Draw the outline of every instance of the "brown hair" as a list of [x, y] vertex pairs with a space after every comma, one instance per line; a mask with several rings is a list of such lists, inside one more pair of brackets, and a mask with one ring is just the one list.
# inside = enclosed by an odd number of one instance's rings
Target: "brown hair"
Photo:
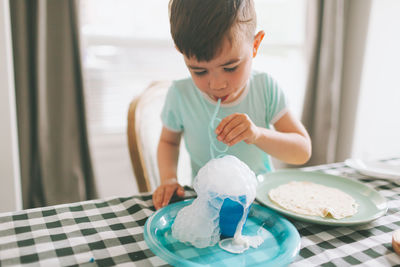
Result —
[[194, 56], [198, 61], [208, 61], [215, 57], [220, 50], [226, 37], [231, 43], [238, 38], [248, 38], [252, 41], [254, 37], [256, 25], [256, 15], [254, 7], [253, 0], [170, 0], [169, 5], [171, 34], [177, 48], [182, 53], [188, 57]]

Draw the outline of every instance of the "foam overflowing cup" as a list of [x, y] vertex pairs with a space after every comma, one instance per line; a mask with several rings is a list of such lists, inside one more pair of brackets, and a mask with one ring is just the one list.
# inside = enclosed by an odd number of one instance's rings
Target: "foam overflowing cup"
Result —
[[[199, 171], [195, 179], [193, 187], [197, 194], [197, 198], [189, 205], [180, 210], [172, 226], [172, 236], [182, 242], [188, 243], [196, 247], [201, 248], [214, 245], [222, 239], [229, 236], [232, 240], [233, 244], [248, 248], [250, 244], [242, 241], [246, 239], [241, 234], [245, 222], [251, 205], [255, 199], [256, 193], [257, 180], [253, 171], [243, 162], [230, 154], [221, 158], [212, 159], [204, 166]], [[234, 253], [238, 252], [230, 251]]]

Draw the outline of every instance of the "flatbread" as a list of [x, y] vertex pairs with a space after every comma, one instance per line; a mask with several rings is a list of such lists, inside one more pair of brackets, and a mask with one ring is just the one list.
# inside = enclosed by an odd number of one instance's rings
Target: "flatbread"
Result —
[[269, 191], [269, 198], [280, 207], [298, 214], [325, 217], [331, 217], [336, 219], [340, 219], [351, 216], [357, 213], [358, 205], [354, 199], [349, 195], [338, 189], [310, 182], [304, 181], [301, 182], [293, 181], [286, 184], [281, 185]]

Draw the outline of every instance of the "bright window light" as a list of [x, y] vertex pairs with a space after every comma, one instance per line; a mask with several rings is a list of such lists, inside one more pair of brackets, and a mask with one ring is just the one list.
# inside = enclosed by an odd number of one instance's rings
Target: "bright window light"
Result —
[[[182, 78], [189, 75], [180, 54], [176, 52], [169, 31], [168, 8], [168, 0], [133, 1], [129, 0], [87, 0], [80, 1], [81, 19], [81, 27], [83, 50], [83, 62], [85, 74], [89, 126], [92, 132], [117, 132], [124, 131], [126, 127], [126, 113], [130, 100], [137, 95], [153, 80], [168, 80]], [[255, 0], [258, 19], [258, 28], [264, 30], [266, 34], [258, 55], [254, 62], [254, 68], [271, 73], [279, 82], [288, 96], [293, 112], [299, 116], [301, 112], [304, 91], [305, 73], [304, 45], [305, 33], [305, 0], [298, 1], [280, 0]]]

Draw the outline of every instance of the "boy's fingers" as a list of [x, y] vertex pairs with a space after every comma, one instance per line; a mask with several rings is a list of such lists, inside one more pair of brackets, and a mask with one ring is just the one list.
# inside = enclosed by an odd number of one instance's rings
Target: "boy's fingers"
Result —
[[227, 124], [234, 118], [235, 118], [237, 114], [232, 114], [228, 116], [224, 118], [223, 118], [215, 130], [215, 131], [217, 135], [221, 133], [224, 129]]
[[178, 196], [182, 197], [186, 194], [185, 193], [184, 189], [180, 186], [179, 186], [176, 192]]
[[157, 198], [155, 198], [157, 197], [153, 198], [153, 203], [156, 210], [160, 209], [159, 208], [159, 202]]
[[239, 124], [234, 128], [225, 136], [224, 141], [226, 143], [230, 143], [236, 140], [239, 136], [245, 132], [247, 128], [246, 125], [242, 124]]
[[164, 197], [164, 190], [165, 192], [164, 188], [159, 188], [154, 194], [153, 199], [153, 203], [156, 209], [159, 209], [161, 207], [162, 201]]
[[168, 189], [167, 187], [163, 196], [162, 205], [162, 206], [166, 206], [169, 202], [172, 196], [172, 195], [176, 189], [175, 187], [168, 187]]
[[235, 128], [241, 124], [242, 124], [242, 117], [237, 115], [235, 116], [229, 120], [220, 132], [218, 136], [218, 140], [222, 141], [222, 140], [226, 139], [227, 135]]
[[230, 146], [232, 146], [241, 141], [245, 139], [245, 132], [247, 131], [243, 131], [242, 133], [237, 136], [231, 141], [227, 144]]
[[153, 203], [156, 210], [157, 210], [162, 207], [168, 205], [169, 202], [172, 197], [173, 194], [176, 190], [177, 195], [181, 197], [183, 197], [185, 193], [184, 194], [184, 189], [179, 185], [177, 186], [162, 186], [157, 189], [153, 194]]

